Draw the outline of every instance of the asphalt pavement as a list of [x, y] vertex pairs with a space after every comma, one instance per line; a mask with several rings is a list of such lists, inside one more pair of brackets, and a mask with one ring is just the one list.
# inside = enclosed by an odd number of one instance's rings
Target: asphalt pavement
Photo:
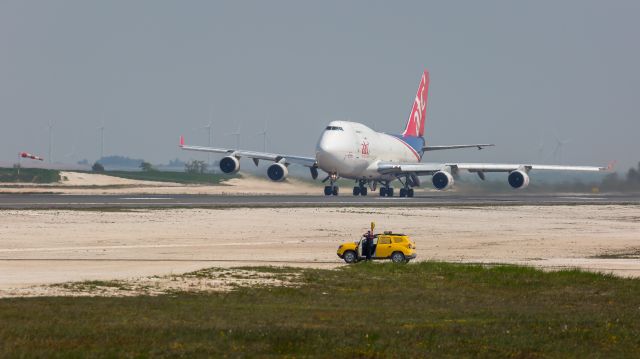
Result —
[[434, 194], [421, 195], [411, 198], [368, 196], [353, 196], [349, 195], [327, 196], [293, 195], [289, 196], [275, 195], [253, 195], [249, 196], [231, 195], [73, 195], [47, 194], [0, 194], [0, 209], [82, 209], [171, 208], [175, 207], [186, 208], [197, 208], [288, 207], [407, 207], [509, 205], [574, 205], [589, 204], [606, 205], [615, 204], [640, 205], [640, 193], [626, 194], [540, 194], [518, 193], [492, 194], [474, 194], [470, 195], [443, 192]]

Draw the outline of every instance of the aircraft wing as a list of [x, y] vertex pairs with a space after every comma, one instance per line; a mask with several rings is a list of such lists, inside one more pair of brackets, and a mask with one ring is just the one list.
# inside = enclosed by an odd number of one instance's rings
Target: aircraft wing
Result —
[[184, 150], [214, 153], [225, 154], [229, 156], [234, 156], [238, 158], [244, 157], [253, 159], [254, 162], [257, 166], [259, 160], [263, 160], [277, 162], [285, 164], [296, 164], [308, 167], [316, 167], [316, 159], [311, 157], [282, 154], [271, 153], [255, 151], [242, 150], [223, 148], [217, 148], [200, 146], [184, 145], [184, 137], [181, 137], [179, 147]]
[[569, 171], [594, 172], [600, 172], [612, 170], [612, 165], [604, 167], [594, 166], [576, 166], [554, 165], [524, 164], [502, 164], [480, 163], [404, 163], [382, 162], [378, 164], [378, 172], [385, 174], [402, 174], [431, 175], [439, 171], [446, 171], [455, 174], [460, 170], [465, 170], [472, 173], [497, 172], [511, 172], [517, 170], [523, 170], [527, 172], [534, 170]]
[[425, 146], [423, 147], [423, 151], [447, 150], [450, 149], [473, 148], [477, 148], [479, 150], [483, 149], [485, 147], [489, 147], [496, 146], [493, 144], [467, 144], [463, 145], [449, 145], [429, 146]]

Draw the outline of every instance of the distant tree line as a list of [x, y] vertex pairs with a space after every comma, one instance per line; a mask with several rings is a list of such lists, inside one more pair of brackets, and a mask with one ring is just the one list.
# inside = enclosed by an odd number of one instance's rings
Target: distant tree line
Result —
[[92, 171], [97, 172], [104, 172], [105, 170], [104, 166], [100, 163], [99, 162], [95, 162], [92, 167]]
[[640, 190], [640, 161], [637, 168], [630, 168], [624, 177], [622, 177], [616, 172], [609, 174], [602, 180], [601, 186], [603, 190]]
[[140, 159], [131, 158], [123, 156], [114, 155], [112, 156], [107, 156], [100, 158], [97, 162], [101, 163], [103, 166], [112, 167], [130, 167], [135, 168], [140, 166], [144, 160]]
[[192, 160], [192, 161], [185, 163], [185, 172], [190, 173], [206, 173], [208, 167], [206, 163], [204, 161], [198, 160]]

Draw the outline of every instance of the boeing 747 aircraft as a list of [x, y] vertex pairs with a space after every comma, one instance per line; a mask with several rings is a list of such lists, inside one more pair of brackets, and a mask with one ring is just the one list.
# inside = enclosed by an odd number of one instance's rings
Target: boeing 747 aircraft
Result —
[[482, 149], [494, 144], [470, 144], [439, 146], [430, 146], [425, 143], [424, 132], [429, 82], [429, 74], [426, 70], [422, 76], [409, 118], [401, 134], [395, 135], [375, 131], [360, 123], [345, 121], [334, 121], [329, 123], [321, 134], [316, 146], [315, 157], [311, 157], [233, 149], [185, 145], [184, 137], [180, 137], [180, 149], [225, 154], [219, 163], [221, 171], [228, 174], [239, 172], [241, 157], [251, 158], [257, 167], [260, 160], [274, 162], [267, 168], [267, 175], [273, 181], [282, 181], [288, 177], [288, 166], [292, 164], [309, 167], [313, 179], [318, 178], [318, 168], [328, 175], [321, 181], [327, 184], [324, 189], [325, 196], [338, 195], [339, 191], [336, 181], [340, 178], [354, 179], [353, 196], [367, 196], [368, 190], [375, 191], [380, 184], [379, 196], [394, 197], [394, 189], [391, 185], [393, 181], [398, 180], [401, 186], [399, 193], [400, 197], [414, 197], [414, 187], [420, 186], [419, 176], [431, 176], [433, 185], [436, 189], [445, 190], [453, 186], [454, 180], [461, 171], [476, 173], [483, 181], [487, 172], [503, 172], [507, 174], [507, 181], [512, 188], [519, 189], [526, 188], [529, 183], [529, 172], [537, 170], [599, 172], [608, 170], [610, 167], [584, 166], [543, 165], [525, 163], [517, 164], [477, 163], [430, 163], [422, 162], [424, 154], [429, 151], [468, 148]]

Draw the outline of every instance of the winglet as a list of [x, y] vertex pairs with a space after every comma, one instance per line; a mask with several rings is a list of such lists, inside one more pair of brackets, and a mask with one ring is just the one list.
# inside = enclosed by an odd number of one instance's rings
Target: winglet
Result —
[[183, 137], [181, 134], [180, 139], [179, 147], [184, 147], [184, 135]]
[[617, 163], [617, 161], [615, 160], [611, 161], [610, 161], [605, 170], [606, 171], [613, 171], [614, 168]]

